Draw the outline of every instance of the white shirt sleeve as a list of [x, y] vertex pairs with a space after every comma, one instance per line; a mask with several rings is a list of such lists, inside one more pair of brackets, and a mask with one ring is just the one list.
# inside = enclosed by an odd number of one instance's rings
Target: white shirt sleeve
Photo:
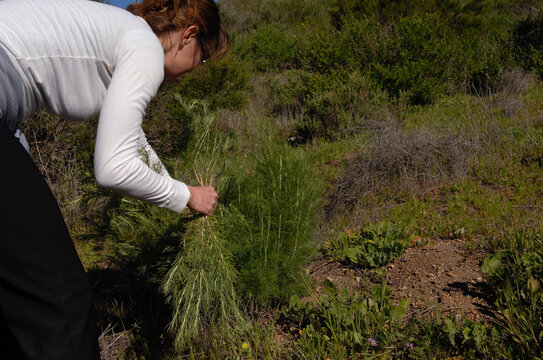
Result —
[[[94, 167], [96, 179], [99, 184], [130, 196], [179, 212], [184, 209], [190, 197], [190, 192], [184, 183], [174, 180], [165, 171], [161, 174], [155, 170], [165, 170], [145, 138], [141, 126], [143, 116], [147, 106], [156, 93], [163, 79], [164, 53], [158, 40], [150, 38], [149, 33], [142, 31], [133, 31], [125, 36], [118, 49], [113, 77], [106, 93], [99, 119], [94, 160]], [[142, 147], [148, 154], [151, 166], [142, 161], [140, 150]], [[153, 169], [152, 163], [160, 163], [159, 167]]]

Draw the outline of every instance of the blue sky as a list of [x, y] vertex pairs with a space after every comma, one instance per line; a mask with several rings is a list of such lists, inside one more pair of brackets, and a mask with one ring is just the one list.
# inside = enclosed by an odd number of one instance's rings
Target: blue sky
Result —
[[136, 2], [136, 0], [110, 0], [108, 1], [104, 1], [109, 4], [120, 7], [124, 9], [131, 3]]

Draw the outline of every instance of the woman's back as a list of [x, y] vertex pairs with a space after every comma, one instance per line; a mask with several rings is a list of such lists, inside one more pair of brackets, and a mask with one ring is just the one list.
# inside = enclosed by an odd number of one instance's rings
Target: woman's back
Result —
[[[54, 113], [70, 119], [86, 119], [96, 115], [100, 110], [114, 71], [123, 56], [138, 49], [142, 52], [154, 54], [150, 63], [147, 58], [145, 66], [155, 80], [149, 87], [157, 87], [163, 77], [163, 52], [159, 41], [145, 21], [119, 8], [90, 1], [80, 0], [0, 0], [0, 43], [6, 50], [20, 74], [24, 90], [24, 118], [44, 106]], [[143, 61], [135, 55], [133, 61]], [[148, 91], [155, 92], [156, 88]]]

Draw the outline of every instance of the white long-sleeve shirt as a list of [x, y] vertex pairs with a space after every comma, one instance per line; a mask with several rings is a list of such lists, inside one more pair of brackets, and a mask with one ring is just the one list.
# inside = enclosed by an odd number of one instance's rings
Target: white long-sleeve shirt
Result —
[[159, 161], [146, 139], [141, 127], [142, 119], [147, 106], [156, 93], [164, 77], [164, 52], [159, 40], [144, 20], [122, 9], [86, 0], [2, 0], [0, 4], [0, 46], [4, 47], [21, 76], [24, 93], [24, 118], [42, 107], [65, 118], [77, 120], [88, 119], [100, 113], [94, 158], [94, 171], [98, 183], [127, 195], [179, 212], [186, 206], [190, 196], [188, 188], [184, 183], [174, 180], [166, 172], [158, 173], [140, 158], [139, 149], [145, 149], [153, 162]]

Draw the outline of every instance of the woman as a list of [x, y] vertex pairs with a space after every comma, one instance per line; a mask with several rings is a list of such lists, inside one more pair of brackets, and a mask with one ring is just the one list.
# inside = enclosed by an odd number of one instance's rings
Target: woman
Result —
[[220, 58], [229, 51], [230, 41], [220, 22], [217, 7], [213, 0], [148, 0], [129, 6], [128, 11], [95, 2], [79, 0], [0, 0], [0, 145], [1, 170], [0, 183], [0, 334], [4, 340], [10, 338], [19, 353], [7, 356], [5, 347], [0, 351], [6, 359], [94, 359], [99, 357], [92, 308], [91, 290], [56, 202], [44, 180], [21, 143], [25, 142], [18, 129], [19, 123], [41, 107], [68, 119], [87, 119], [99, 114], [94, 165], [95, 176], [100, 185], [178, 212], [187, 207], [210, 216], [217, 205], [217, 195], [213, 187], [191, 187], [171, 178], [163, 167], [157, 173], [137, 156], [143, 148], [152, 162], [160, 162], [149, 145], [141, 128], [142, 117], [149, 102], [156, 94], [160, 84], [192, 70], [211, 57]]

